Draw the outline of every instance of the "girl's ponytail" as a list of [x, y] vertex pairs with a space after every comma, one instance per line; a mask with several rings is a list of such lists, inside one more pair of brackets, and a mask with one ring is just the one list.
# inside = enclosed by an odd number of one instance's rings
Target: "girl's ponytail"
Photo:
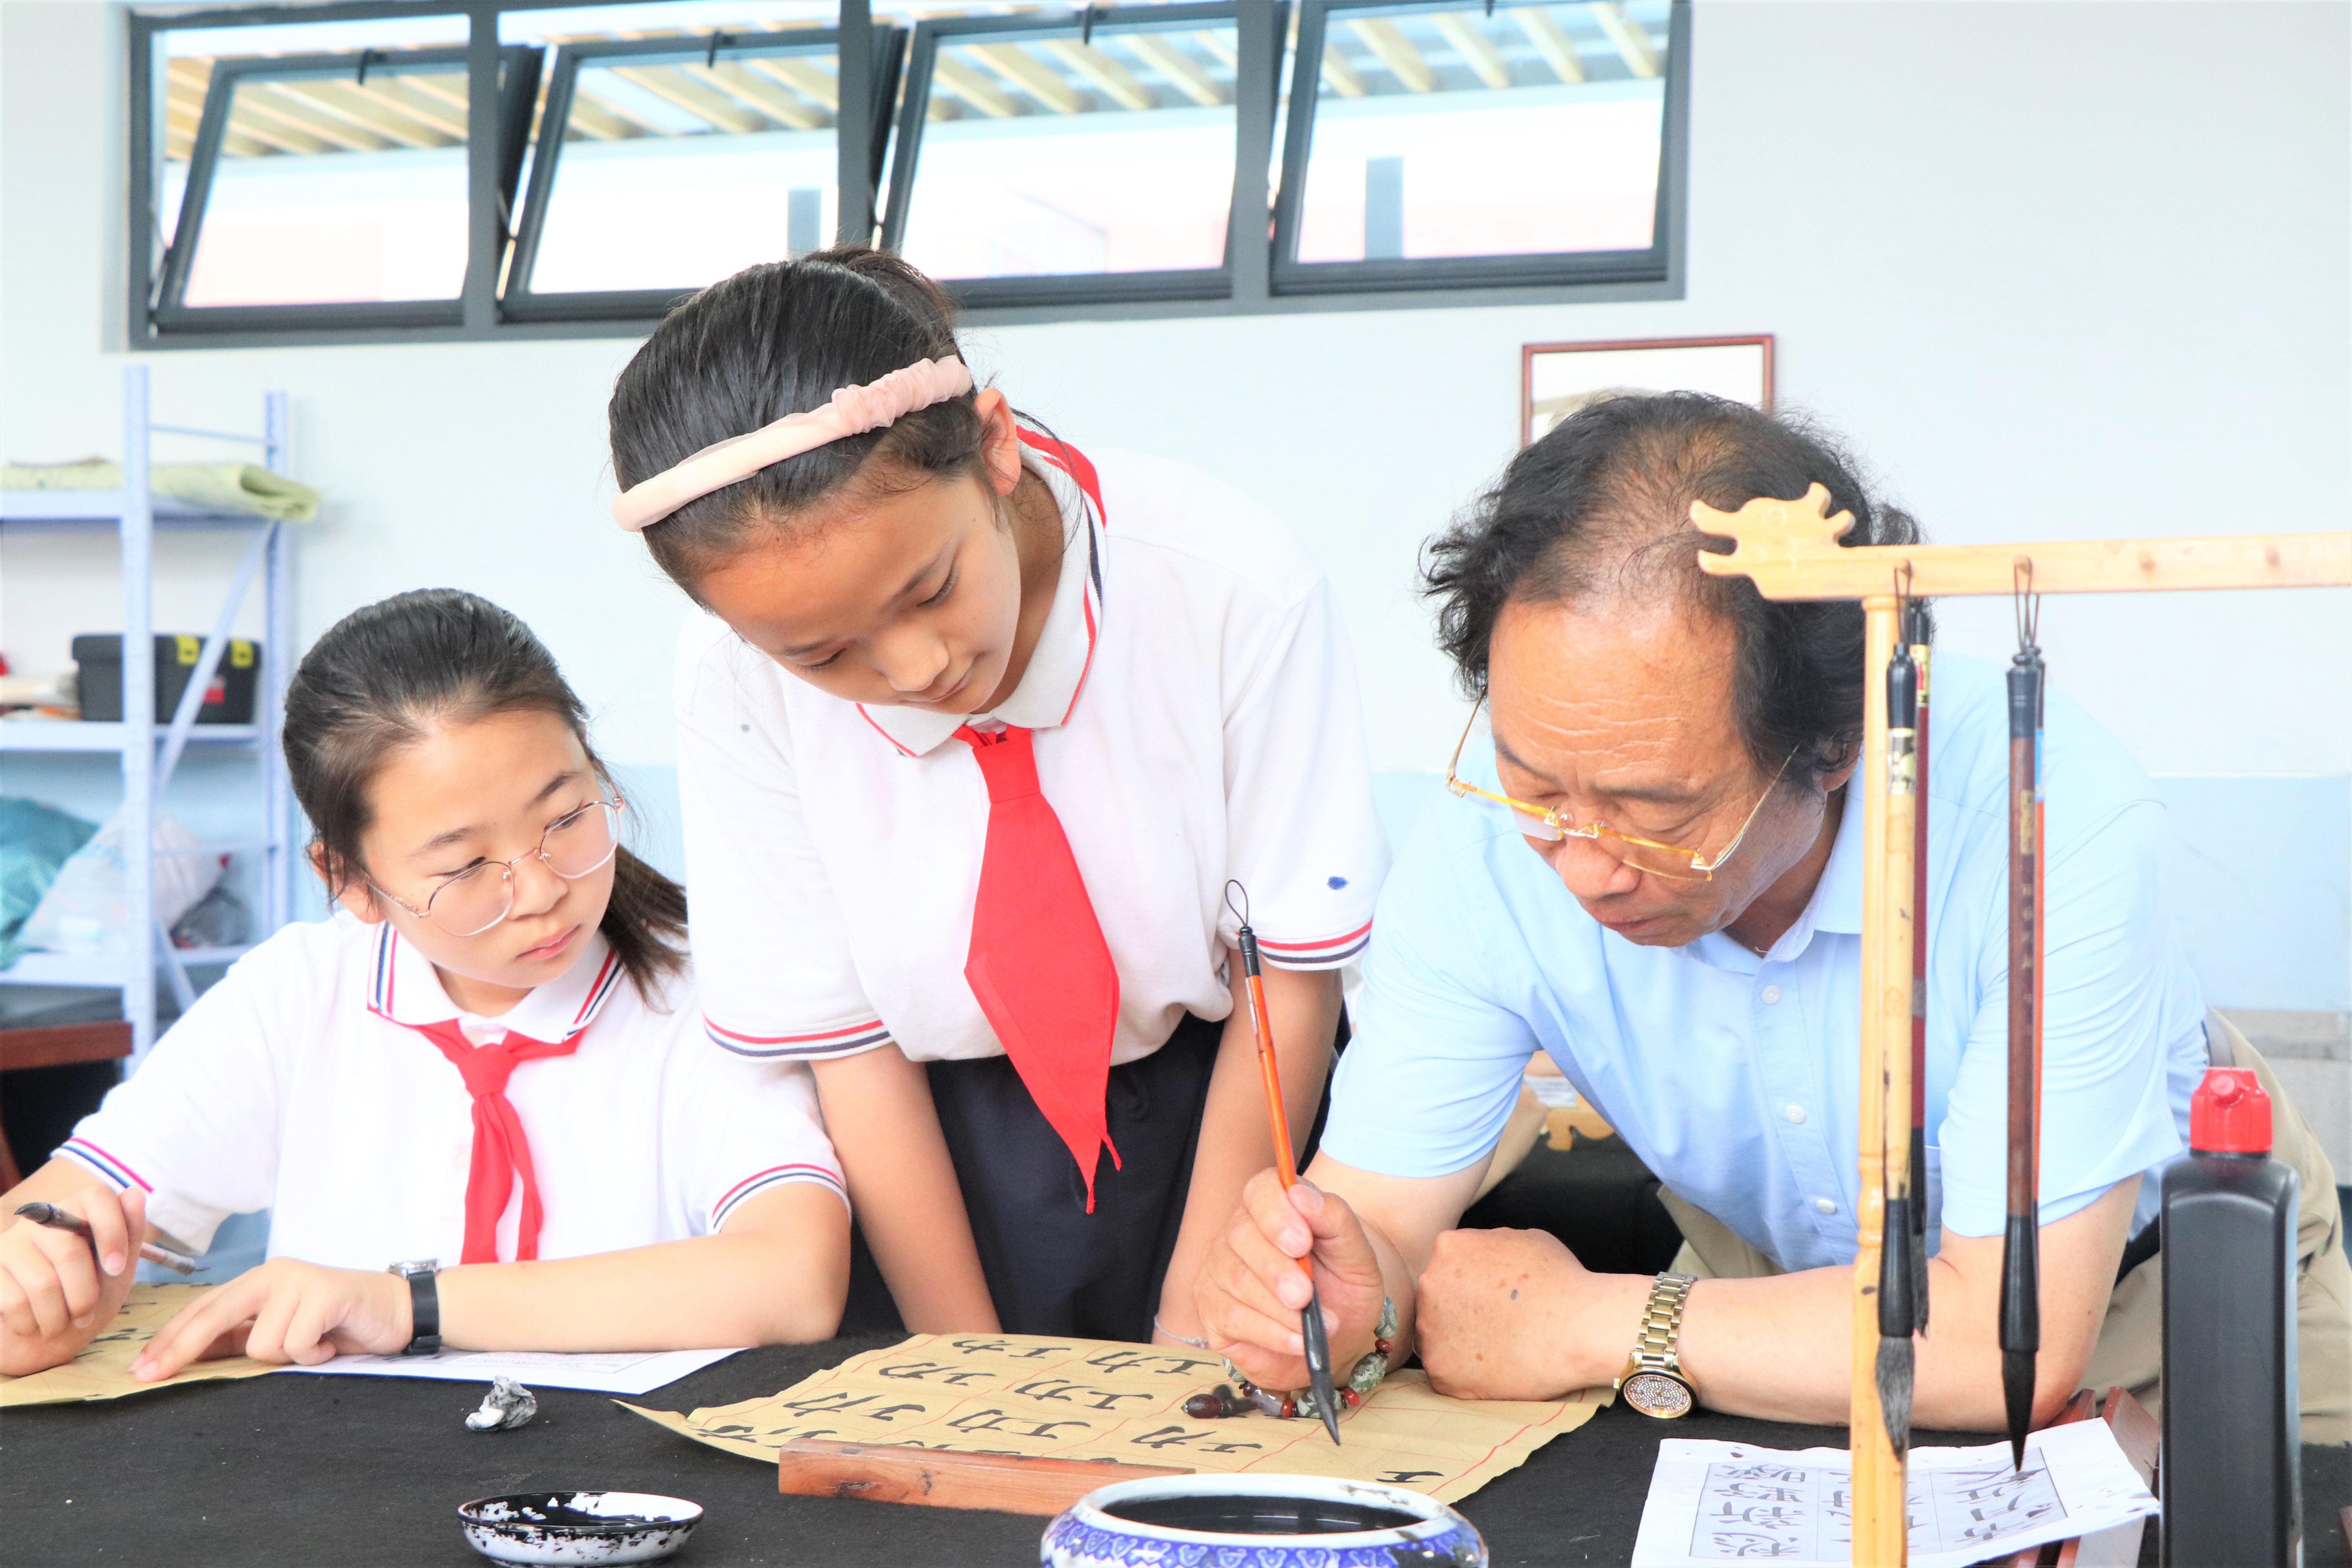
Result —
[[[611, 789], [610, 773], [588, 741], [586, 710], [546, 648], [518, 617], [483, 598], [457, 589], [431, 589], [401, 594], [353, 612], [328, 630], [301, 659], [288, 689], [282, 739], [291, 785], [309, 820], [331, 894], [360, 874], [360, 843], [370, 825], [369, 784], [386, 759], [437, 724], [467, 722], [509, 711], [539, 711], [562, 719], [577, 738], [596, 777]], [[660, 995], [660, 982], [684, 970], [687, 909], [684, 890], [625, 847], [616, 851], [614, 892], [599, 929], [649, 1003]]]
[[[894, 254], [863, 247], [845, 247], [793, 260], [755, 266], [699, 291], [669, 314], [623, 369], [607, 411], [615, 480], [625, 489], [711, 446], [825, 404], [839, 388], [867, 384], [922, 359], [960, 358], [950, 301], [934, 282]], [[980, 463], [984, 432], [971, 393], [909, 414], [886, 428], [827, 443], [696, 500], [642, 531], [657, 563], [691, 596], [705, 570], [741, 550], [761, 529], [781, 530], [856, 477], [880, 487], [964, 473]]]

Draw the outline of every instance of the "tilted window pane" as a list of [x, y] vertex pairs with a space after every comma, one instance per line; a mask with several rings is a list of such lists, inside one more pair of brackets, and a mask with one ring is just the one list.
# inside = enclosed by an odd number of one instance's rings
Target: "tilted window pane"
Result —
[[1236, 28], [1213, 19], [1192, 26], [1113, 29], [1097, 25], [1089, 42], [1077, 35], [950, 33], [940, 37], [901, 244], [907, 258], [935, 277], [952, 279], [1212, 269], [1223, 266], [1234, 179]]
[[1318, 79], [1312, 140], [1299, 212], [1297, 260], [1309, 262], [1639, 250], [1652, 246], [1663, 135], [1669, 8], [1664, 0], [1622, 4], [1532, 4], [1403, 8], [1339, 7], [1329, 12]]
[[656, 53], [587, 57], [578, 61], [530, 288], [536, 293], [698, 288], [754, 264], [829, 247], [837, 226], [835, 116], [839, 99], [837, 50], [832, 46], [767, 45], [722, 48], [715, 57]]
[[[192, 158], [208, 95], [226, 93], [226, 116], [187, 276], [184, 304], [215, 306], [452, 299], [460, 289], [466, 260], [467, 79], [462, 59], [448, 58], [467, 37], [463, 16], [424, 16], [344, 22], [175, 30], [163, 35], [163, 162], [158, 195], [159, 233], [177, 234]], [[295, 68], [296, 60], [344, 61], [331, 68]]]

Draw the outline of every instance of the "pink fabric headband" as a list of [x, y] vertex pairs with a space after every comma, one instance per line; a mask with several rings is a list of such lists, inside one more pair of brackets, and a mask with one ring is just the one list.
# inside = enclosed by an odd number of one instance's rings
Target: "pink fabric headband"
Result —
[[969, 392], [974, 384], [968, 368], [960, 359], [921, 360], [865, 385], [837, 389], [824, 406], [785, 416], [757, 430], [709, 446], [677, 465], [634, 486], [614, 498], [613, 515], [620, 528], [635, 532], [666, 518], [692, 500], [745, 479], [765, 468], [831, 442], [889, 425], [908, 415]]

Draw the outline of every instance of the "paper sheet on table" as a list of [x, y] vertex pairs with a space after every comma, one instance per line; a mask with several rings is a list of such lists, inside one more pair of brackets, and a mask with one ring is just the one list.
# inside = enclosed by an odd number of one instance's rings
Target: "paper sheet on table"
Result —
[[562, 1352], [445, 1351], [435, 1356], [341, 1355], [315, 1367], [286, 1367], [278, 1370], [319, 1374], [394, 1376], [488, 1383], [502, 1375], [533, 1387], [555, 1387], [641, 1395], [739, 1352], [737, 1349], [640, 1352]]
[[44, 1372], [12, 1378], [0, 1376], [0, 1408], [47, 1403], [103, 1400], [202, 1381], [248, 1377], [279, 1369], [243, 1356], [194, 1363], [172, 1378], [149, 1384], [134, 1380], [129, 1365], [141, 1349], [174, 1316], [211, 1287], [176, 1284], [132, 1287], [117, 1319], [73, 1361]]
[[[1968, 1448], [1912, 1448], [1906, 1480], [1911, 1568], [1958, 1568], [2154, 1515], [2159, 1509], [2104, 1421], [2084, 1421], [2030, 1433], [2023, 1471], [2013, 1473], [2007, 1442]], [[1851, 1456], [1843, 1449], [1774, 1450], [1720, 1441], [1667, 1439], [1662, 1443], [1633, 1558], [1633, 1568], [1684, 1568], [1760, 1558], [1795, 1568], [1851, 1563]]]
[[1226, 1378], [1216, 1358], [1147, 1345], [1032, 1336], [918, 1335], [888, 1349], [865, 1352], [773, 1395], [684, 1415], [624, 1406], [699, 1442], [747, 1457], [772, 1460], [784, 1440], [802, 1437], [1187, 1468], [1204, 1472], [1282, 1472], [1387, 1482], [1453, 1502], [1517, 1466], [1546, 1442], [1580, 1426], [1612, 1397], [1605, 1387], [1550, 1402], [1473, 1402], [1439, 1396], [1419, 1371], [1394, 1373], [1360, 1407], [1339, 1416], [1345, 1446], [1335, 1448], [1318, 1422], [1256, 1415], [1202, 1421], [1183, 1415], [1183, 1401]]

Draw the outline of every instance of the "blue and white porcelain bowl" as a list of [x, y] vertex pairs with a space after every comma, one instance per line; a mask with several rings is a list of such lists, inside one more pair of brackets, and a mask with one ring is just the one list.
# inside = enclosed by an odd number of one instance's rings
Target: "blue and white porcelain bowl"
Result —
[[477, 1500], [461, 1505], [458, 1511], [467, 1542], [483, 1555], [504, 1564], [614, 1564], [649, 1563], [667, 1557], [683, 1544], [703, 1515], [700, 1506], [686, 1500], [650, 1494], [613, 1491], [545, 1491]]
[[1489, 1558], [1481, 1536], [1465, 1518], [1432, 1498], [1391, 1486], [1309, 1476], [1250, 1474], [1156, 1477], [1115, 1484], [1091, 1492], [1051, 1522], [1041, 1542], [1041, 1568], [1486, 1568]]

